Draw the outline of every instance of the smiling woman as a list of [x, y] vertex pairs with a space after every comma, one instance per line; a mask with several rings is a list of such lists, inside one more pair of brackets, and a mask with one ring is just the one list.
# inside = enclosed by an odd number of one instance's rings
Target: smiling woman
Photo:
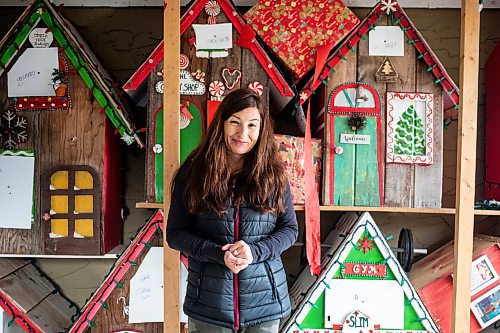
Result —
[[232, 332], [249, 327], [272, 333], [278, 331], [279, 319], [290, 314], [291, 310], [284, 268], [280, 256], [297, 238], [298, 229], [289, 186], [280, 159], [274, 139], [270, 116], [258, 94], [250, 89], [238, 89], [227, 95], [220, 105], [200, 146], [192, 152], [178, 171], [174, 178], [166, 235], [169, 246], [179, 250], [189, 256], [189, 275], [184, 311], [189, 317], [189, 331], [194, 332]]

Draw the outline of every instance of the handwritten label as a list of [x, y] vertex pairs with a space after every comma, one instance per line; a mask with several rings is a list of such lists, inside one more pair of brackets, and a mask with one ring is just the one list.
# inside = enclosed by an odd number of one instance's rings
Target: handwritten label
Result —
[[232, 48], [232, 23], [223, 23], [221, 24], [215, 24], [207, 25], [193, 24], [192, 26], [195, 32], [196, 38], [196, 50], [222, 50]]
[[183, 95], [201, 95], [205, 94], [206, 89], [204, 83], [195, 80], [188, 71], [184, 70], [180, 70], [180, 94]]
[[404, 33], [399, 26], [376, 26], [376, 28], [369, 32], [369, 56], [404, 56]]
[[350, 144], [360, 144], [369, 145], [371, 140], [370, 139], [370, 135], [352, 134], [341, 134], [340, 141], [341, 143]]
[[53, 35], [51, 31], [48, 31], [48, 28], [35, 28], [30, 32], [29, 39], [29, 40], [33, 47], [38, 48], [46, 48], [50, 46], [52, 44], [53, 40]]

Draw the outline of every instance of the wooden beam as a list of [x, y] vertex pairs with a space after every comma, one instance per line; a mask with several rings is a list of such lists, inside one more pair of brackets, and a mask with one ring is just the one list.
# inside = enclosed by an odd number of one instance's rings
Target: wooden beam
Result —
[[179, 300], [180, 288], [179, 284], [180, 278], [180, 267], [179, 252], [169, 248], [165, 240], [167, 220], [171, 200], [170, 185], [174, 173], [179, 166], [180, 147], [179, 110], [180, 93], [179, 88], [179, 76], [180, 70], [179, 66], [180, 44], [180, 0], [164, 0], [163, 30], [164, 50], [164, 74], [163, 115], [164, 141], [163, 153], [164, 159], [163, 163], [164, 203], [164, 230], [163, 234], [164, 260], [164, 333], [180, 332], [180, 309]]
[[479, 50], [480, 12], [477, 0], [462, 0], [461, 13], [460, 71], [460, 106], [458, 123], [456, 202], [454, 256], [454, 277], [452, 311], [452, 332], [470, 332], [471, 273], [471, 268], [473, 241], [475, 185], [477, 126]]

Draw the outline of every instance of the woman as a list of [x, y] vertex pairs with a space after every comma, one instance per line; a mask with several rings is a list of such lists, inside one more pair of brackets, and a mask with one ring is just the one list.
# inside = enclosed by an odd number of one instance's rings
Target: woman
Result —
[[227, 95], [222, 102], [200, 146], [192, 152], [175, 176], [172, 185], [172, 198], [168, 218], [166, 235], [169, 246], [188, 255], [189, 261], [188, 286], [183, 310], [189, 317], [189, 332], [278, 332], [279, 319], [290, 314], [290, 305], [285, 272], [279, 255], [296, 241], [298, 229], [289, 186], [282, 166], [273, 135], [271, 119], [260, 97], [250, 89], [238, 89]]

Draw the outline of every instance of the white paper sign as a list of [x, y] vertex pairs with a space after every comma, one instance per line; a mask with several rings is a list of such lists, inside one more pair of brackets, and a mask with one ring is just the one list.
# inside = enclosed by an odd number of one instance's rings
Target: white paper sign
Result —
[[402, 288], [396, 280], [365, 280], [343, 279], [336, 279], [330, 282], [331, 289], [325, 289], [325, 327], [332, 327], [333, 324], [342, 325], [347, 315], [355, 310], [359, 310], [370, 318], [374, 324], [380, 324], [381, 328], [404, 329], [404, 293]]
[[187, 70], [181, 70], [180, 73], [180, 94], [183, 95], [201, 95], [205, 94], [206, 89], [204, 83], [195, 80]]
[[55, 92], [52, 83], [52, 76], [53, 70], [59, 68], [58, 63], [58, 48], [27, 48], [19, 58], [8, 73], [8, 97], [46, 96], [55, 96]]
[[369, 32], [369, 56], [404, 56], [404, 33], [399, 26], [376, 26], [375, 29]]
[[0, 155], [0, 210], [2, 213], [2, 218], [0, 218], [0, 228], [31, 229], [34, 179], [34, 156], [10, 156]]
[[163, 322], [164, 309], [163, 276], [163, 247], [152, 247], [149, 250], [130, 283], [129, 312], [129, 323]]
[[341, 134], [340, 141], [341, 143], [350, 144], [360, 144], [369, 145], [370, 143], [370, 135], [352, 134]]
[[38, 48], [46, 48], [50, 46], [52, 44], [53, 40], [53, 33], [47, 28], [35, 28], [30, 32], [29, 36], [29, 40], [33, 47]]
[[192, 26], [195, 32], [196, 38], [196, 50], [220, 50], [232, 48], [232, 23], [223, 23], [221, 24], [207, 24], [209, 25], [193, 24]]

